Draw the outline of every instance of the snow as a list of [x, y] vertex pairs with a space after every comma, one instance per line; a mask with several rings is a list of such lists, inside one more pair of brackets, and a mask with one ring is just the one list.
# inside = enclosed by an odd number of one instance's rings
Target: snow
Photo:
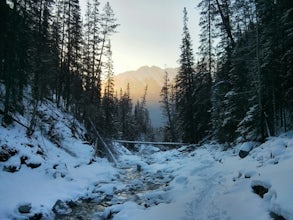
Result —
[[240, 150], [247, 152], [250, 152], [253, 148], [259, 145], [259, 143], [257, 142], [245, 142], [241, 145]]
[[[42, 106], [39, 110], [45, 112], [54, 118], [60, 118], [56, 125], [56, 130], [63, 136], [60, 142], [62, 146], [58, 147], [48, 139], [48, 137], [41, 130], [37, 130], [31, 138], [26, 137], [25, 130], [22, 126], [16, 124], [7, 128], [0, 126], [0, 145], [6, 145], [18, 151], [18, 153], [5, 162], [0, 162], [0, 219], [22, 218], [19, 212], [18, 214], [17, 207], [21, 204], [32, 203], [32, 213], [43, 213], [50, 217], [51, 215], [50, 211], [58, 199], [65, 201], [70, 200], [74, 201], [88, 193], [91, 187], [100, 182], [110, 182], [117, 171], [107, 160], [99, 158], [95, 158], [96, 162], [89, 163], [94, 157], [94, 151], [92, 147], [82, 143], [82, 139], [74, 138], [67, 123], [71, 117], [57, 110], [51, 105]], [[31, 163], [41, 163], [40, 167], [33, 169], [28, 167], [24, 164], [20, 164], [20, 157], [27, 156], [26, 164]], [[6, 172], [2, 171], [4, 166], [21, 166], [20, 170], [14, 173]], [[25, 119], [21, 119], [24, 124], [28, 123]], [[83, 129], [81, 125], [77, 125], [79, 130]]]
[[[165, 191], [158, 191], [148, 196], [150, 205], [154, 201], [160, 199], [159, 204], [146, 208], [139, 206], [129, 207], [129, 204], [119, 205], [119, 213], [114, 215], [114, 219], [202, 219], [270, 219], [270, 211], [280, 215], [287, 219], [293, 219], [293, 177], [292, 173], [293, 161], [293, 154], [292, 133], [286, 135], [270, 139], [265, 143], [251, 151], [251, 154], [244, 159], [239, 158], [238, 153], [242, 146], [241, 145], [227, 151], [221, 151], [219, 145], [206, 145], [195, 150], [190, 153], [181, 153], [177, 150], [152, 152], [147, 160], [154, 163], [150, 165], [146, 165], [141, 169], [154, 173], [161, 171], [164, 175], [169, 174], [175, 176]], [[269, 192], [265, 194], [264, 199], [253, 193], [252, 188], [253, 184], [260, 184], [269, 188]], [[124, 155], [120, 161], [126, 161], [127, 157], [127, 164], [141, 163], [140, 159], [134, 156]], [[251, 146], [254, 145], [250, 143], [243, 146]]]
[[[134, 153], [117, 142], [113, 144], [117, 157], [117, 165], [109, 163], [106, 159], [94, 157], [94, 148], [83, 141], [84, 127], [75, 121], [75, 130], [72, 129], [73, 117], [55, 108], [52, 103], [42, 104], [39, 110], [43, 115], [40, 128], [35, 131], [32, 137], [26, 137], [25, 130], [21, 125], [15, 124], [7, 128], [0, 126], [0, 146], [6, 145], [12, 149], [18, 150], [16, 154], [5, 161], [0, 162], [0, 219], [22, 219], [35, 213], [42, 213], [47, 219], [54, 219], [52, 209], [56, 201], [77, 201], [81, 198], [92, 198], [98, 203], [108, 196], [109, 207], [105, 208], [101, 211], [93, 213], [92, 219], [111, 217], [118, 220], [155, 219], [264, 219], [270, 219], [270, 212], [283, 216], [287, 220], [293, 220], [293, 177], [292, 173], [293, 163], [293, 132], [288, 132], [276, 137], [271, 137], [264, 144], [246, 143], [237, 145], [223, 152], [224, 147], [215, 143], [198, 146], [188, 146], [170, 150], [161, 150], [157, 147], [145, 144], [138, 145]], [[253, 192], [252, 186], [259, 185], [266, 187], [268, 191], [262, 198]], [[31, 205], [32, 209], [30, 214], [19, 214], [18, 207], [24, 204]], [[250, 152], [248, 156], [242, 159], [238, 155], [239, 151], [247, 148]], [[12, 173], [3, 170], [7, 166], [18, 167], [18, 171]], [[18, 119], [24, 124], [28, 124], [26, 117], [18, 115]], [[54, 127], [55, 139], [49, 136], [50, 126]], [[38, 167], [33, 169], [27, 164], [42, 164]], [[65, 213], [73, 211], [69, 208]]]

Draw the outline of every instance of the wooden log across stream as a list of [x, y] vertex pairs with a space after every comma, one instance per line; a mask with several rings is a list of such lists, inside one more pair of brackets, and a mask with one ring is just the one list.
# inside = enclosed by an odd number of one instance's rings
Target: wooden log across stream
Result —
[[174, 146], [172, 147], [179, 146], [191, 145], [187, 143], [175, 142], [158, 142], [142, 141], [137, 141], [121, 140], [113, 140], [113, 142], [115, 142], [123, 144], [131, 144], [150, 145], [159, 146], [157, 145], [162, 146]]

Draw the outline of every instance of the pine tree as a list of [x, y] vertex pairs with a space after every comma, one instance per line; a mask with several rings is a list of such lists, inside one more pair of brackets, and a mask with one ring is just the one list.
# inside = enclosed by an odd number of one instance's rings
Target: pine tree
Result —
[[198, 9], [199, 7], [201, 11], [200, 14], [201, 15], [199, 24], [201, 28], [200, 39], [199, 53], [203, 60], [203, 61], [207, 63], [207, 70], [212, 77], [215, 71], [215, 49], [214, 40], [216, 36], [215, 33], [215, 28], [216, 30], [215, 23], [216, 9], [212, 1], [213, 0], [203, 0], [198, 4]]
[[281, 43], [281, 51], [280, 58], [281, 62], [280, 65], [282, 68], [282, 74], [281, 72], [280, 77], [279, 94], [280, 92], [279, 99], [279, 108], [278, 112], [279, 116], [279, 132], [286, 131], [293, 129], [293, 86], [292, 88], [293, 82], [293, 61], [292, 57], [293, 51], [293, 12], [292, 10], [293, 6], [292, 1], [279, 1], [280, 7], [279, 5], [281, 11], [279, 19], [279, 24], [283, 24], [280, 31], [282, 38], [279, 42]]
[[116, 111], [115, 104], [116, 104], [114, 94], [114, 78], [113, 67], [112, 54], [110, 41], [109, 40], [107, 47], [108, 47], [107, 56], [107, 61], [105, 69], [106, 79], [105, 78], [104, 95], [102, 100], [103, 120], [103, 129], [106, 136], [111, 137], [112, 137], [117, 133], [116, 128], [117, 124], [115, 116]]
[[22, 113], [24, 109], [22, 103], [23, 93], [23, 89], [26, 85], [28, 81], [27, 79], [31, 72], [30, 60], [28, 55], [30, 46], [32, 46], [32, 33], [30, 27], [30, 18], [27, 12], [27, 5], [22, 2], [14, 0], [12, 9], [7, 5], [9, 4], [1, 2], [1, 19], [0, 26], [1, 24], [0, 37], [1, 41], [0, 46], [0, 60], [1, 58], [0, 67], [0, 78], [6, 88], [2, 98], [4, 107], [3, 112], [4, 115], [3, 120], [4, 125], [12, 122], [9, 113], [18, 112]]
[[[206, 57], [208, 53], [209, 36], [217, 36], [220, 41], [217, 47], [218, 54], [216, 69], [212, 91], [212, 119], [214, 138], [220, 142], [232, 142], [241, 134], [240, 141], [254, 140], [263, 141], [268, 136], [277, 134], [288, 129], [292, 124], [289, 119], [292, 111], [292, 85], [292, 72], [290, 55], [292, 52], [292, 30], [291, 26], [292, 4], [286, 1], [263, 0], [257, 1], [247, 1], [243, 0], [235, 1], [224, 0], [206, 1], [202, 0], [199, 5], [202, 11], [201, 25], [204, 32], [201, 35], [206, 42], [202, 48], [206, 48]], [[214, 29], [209, 28], [209, 14], [211, 8], [213, 9], [211, 14], [212, 22]], [[215, 33], [209, 33], [210, 29]]]
[[[100, 4], [98, 0], [93, 0], [92, 2], [88, 1], [87, 6], [85, 21], [84, 37], [83, 60], [83, 66], [85, 89], [85, 96], [84, 100], [88, 106], [85, 110], [87, 117], [95, 118], [96, 123], [97, 122], [102, 119], [102, 115], [101, 102], [102, 98], [101, 91], [101, 83], [102, 73], [105, 69], [106, 73], [109, 70], [102, 68], [108, 64], [104, 65], [107, 54], [107, 42], [111, 34], [114, 33], [117, 26], [113, 11], [108, 2], [104, 8], [103, 13], [100, 13], [99, 6]], [[98, 127], [98, 122], [96, 126]]]
[[219, 40], [217, 47], [218, 52], [217, 57], [218, 62], [217, 63], [213, 86], [212, 89], [212, 121], [214, 138], [220, 142], [229, 142], [233, 140], [233, 125], [229, 122], [232, 122], [234, 116], [232, 111], [228, 109], [235, 104], [228, 102], [233, 101], [231, 94], [234, 94], [232, 90], [232, 85], [229, 73], [231, 69], [231, 60], [233, 51], [235, 44], [232, 22], [233, 14], [231, 2], [228, 0], [216, 0], [214, 5], [215, 9], [215, 13], [216, 25], [217, 29], [215, 34]]
[[164, 128], [164, 140], [167, 141], [172, 141], [174, 142], [178, 140], [178, 136], [176, 132], [176, 111], [173, 85], [170, 84], [170, 80], [167, 71], [165, 71], [164, 82], [164, 84], [161, 90], [161, 95], [160, 93], [161, 98], [162, 98], [160, 102], [162, 103], [162, 112], [166, 119], [166, 124]]
[[[93, 34], [94, 40], [93, 44], [94, 45], [96, 44], [95, 41], [98, 41], [100, 44], [99, 48], [96, 48], [100, 51], [97, 54], [97, 64], [94, 75], [95, 75], [96, 83], [97, 99], [98, 105], [101, 98], [101, 78], [103, 62], [103, 58], [106, 48], [106, 43], [111, 34], [115, 33], [116, 29], [118, 25], [116, 21], [115, 15], [109, 3], [108, 1], [103, 8], [103, 12], [101, 15], [100, 26], [101, 30], [99, 33], [99, 38], [98, 35]], [[95, 49], [95, 45], [93, 49], [94, 51]], [[99, 1], [95, 1], [95, 3], [97, 2]]]
[[73, 87], [78, 87], [75, 85], [76, 81], [75, 78], [79, 76], [81, 56], [80, 54], [81, 50], [81, 27], [80, 12], [79, 1], [77, 0], [70, 1], [64, 0], [64, 4], [66, 8], [65, 13], [66, 14], [65, 19], [66, 34], [65, 55], [66, 53], [65, 60], [65, 67], [64, 71], [65, 76], [64, 91], [63, 95], [66, 101], [66, 107], [69, 108], [70, 103], [73, 103], [73, 99], [77, 99], [77, 97], [73, 97]]
[[148, 108], [147, 110], [146, 105], [146, 100], [148, 85], [146, 85], [143, 97], [142, 96], [141, 100], [137, 100], [137, 102], [135, 106], [134, 107], [134, 118], [136, 134], [136, 137], [140, 139], [141, 140], [148, 140], [152, 139], [153, 134], [152, 133], [152, 128], [149, 116]]
[[132, 102], [130, 96], [130, 88], [128, 83], [127, 87], [126, 92], [123, 93], [121, 89], [120, 94], [118, 112], [118, 117], [120, 120], [119, 124], [120, 124], [119, 132], [120, 134], [120, 138], [122, 138], [126, 140], [135, 140], [136, 138], [135, 124], [134, 119], [132, 113], [132, 109], [133, 107]]
[[197, 64], [196, 72], [195, 76], [194, 89], [193, 95], [194, 99], [193, 103], [194, 109], [194, 123], [196, 124], [195, 131], [195, 139], [197, 143], [207, 137], [207, 135], [211, 134], [211, 93], [212, 79], [210, 69], [210, 63], [205, 61], [201, 61], [203, 62]]
[[195, 72], [193, 68], [194, 64], [192, 45], [189, 32], [187, 25], [188, 20], [186, 7], [182, 12], [184, 13], [183, 22], [183, 36], [181, 48], [181, 53], [179, 63], [180, 61], [180, 67], [178, 75], [176, 77], [176, 82], [175, 86], [176, 92], [176, 104], [178, 113], [178, 117], [180, 125], [182, 132], [182, 141], [192, 143], [196, 142], [194, 134], [195, 129], [194, 118], [193, 100], [194, 82], [194, 74]]

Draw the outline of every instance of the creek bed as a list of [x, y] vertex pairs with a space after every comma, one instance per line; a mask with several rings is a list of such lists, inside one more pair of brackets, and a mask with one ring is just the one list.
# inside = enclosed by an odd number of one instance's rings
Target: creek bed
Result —
[[[75, 202], [69, 208], [68, 212], [64, 213], [58, 213], [55, 215], [55, 219], [60, 220], [71, 220], [80, 219], [85, 220], [96, 219], [94, 220], [104, 219], [102, 216], [105, 208], [115, 205], [122, 204], [128, 201], [131, 201], [146, 208], [158, 204], [163, 201], [160, 198], [160, 193], [166, 191], [169, 183], [174, 177], [168, 175], [166, 179], [162, 173], [157, 173], [153, 174], [149, 173], [145, 173], [141, 171], [135, 167], [124, 167], [120, 168], [120, 172], [119, 181], [125, 184], [124, 188], [117, 190], [113, 190], [113, 195], [108, 195], [105, 193], [101, 192], [95, 197], [91, 198], [81, 199]], [[155, 202], [151, 203], [149, 198], [146, 194], [152, 194], [153, 192], [158, 198]], [[110, 215], [108, 219], [113, 218]]]

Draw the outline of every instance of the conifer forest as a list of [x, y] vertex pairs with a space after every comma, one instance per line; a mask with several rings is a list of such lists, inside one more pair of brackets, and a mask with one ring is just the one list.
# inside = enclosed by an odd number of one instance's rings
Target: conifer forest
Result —
[[[194, 3], [200, 13], [200, 45], [198, 54], [193, 52], [188, 23], [189, 15], [184, 8], [183, 13], [183, 28], [180, 46], [179, 69], [175, 81], [171, 81], [166, 73], [165, 82], [161, 92], [162, 112], [166, 119], [164, 127], [164, 139], [170, 141], [180, 141], [188, 143], [199, 143], [208, 139], [223, 143], [253, 140], [264, 141], [266, 137], [293, 129], [293, 102], [292, 43], [293, 19], [292, 2], [288, 0], [202, 0]], [[111, 38], [120, 26], [109, 3], [102, 6], [98, 0], [87, 1], [86, 13], [82, 16], [78, 0], [0, 0], [0, 47], [1, 113], [3, 117], [2, 124], [8, 124], [12, 122], [10, 115], [16, 112], [21, 114], [24, 110], [23, 97], [31, 95], [30, 101], [35, 110], [31, 112], [31, 119], [26, 132], [31, 136], [36, 125], [37, 106], [48, 98], [58, 106], [70, 112], [90, 130], [92, 121], [105, 138], [119, 138], [131, 140], [142, 138], [151, 140], [155, 136], [148, 114], [145, 97], [140, 101], [131, 100], [131, 86], [114, 92]]]

